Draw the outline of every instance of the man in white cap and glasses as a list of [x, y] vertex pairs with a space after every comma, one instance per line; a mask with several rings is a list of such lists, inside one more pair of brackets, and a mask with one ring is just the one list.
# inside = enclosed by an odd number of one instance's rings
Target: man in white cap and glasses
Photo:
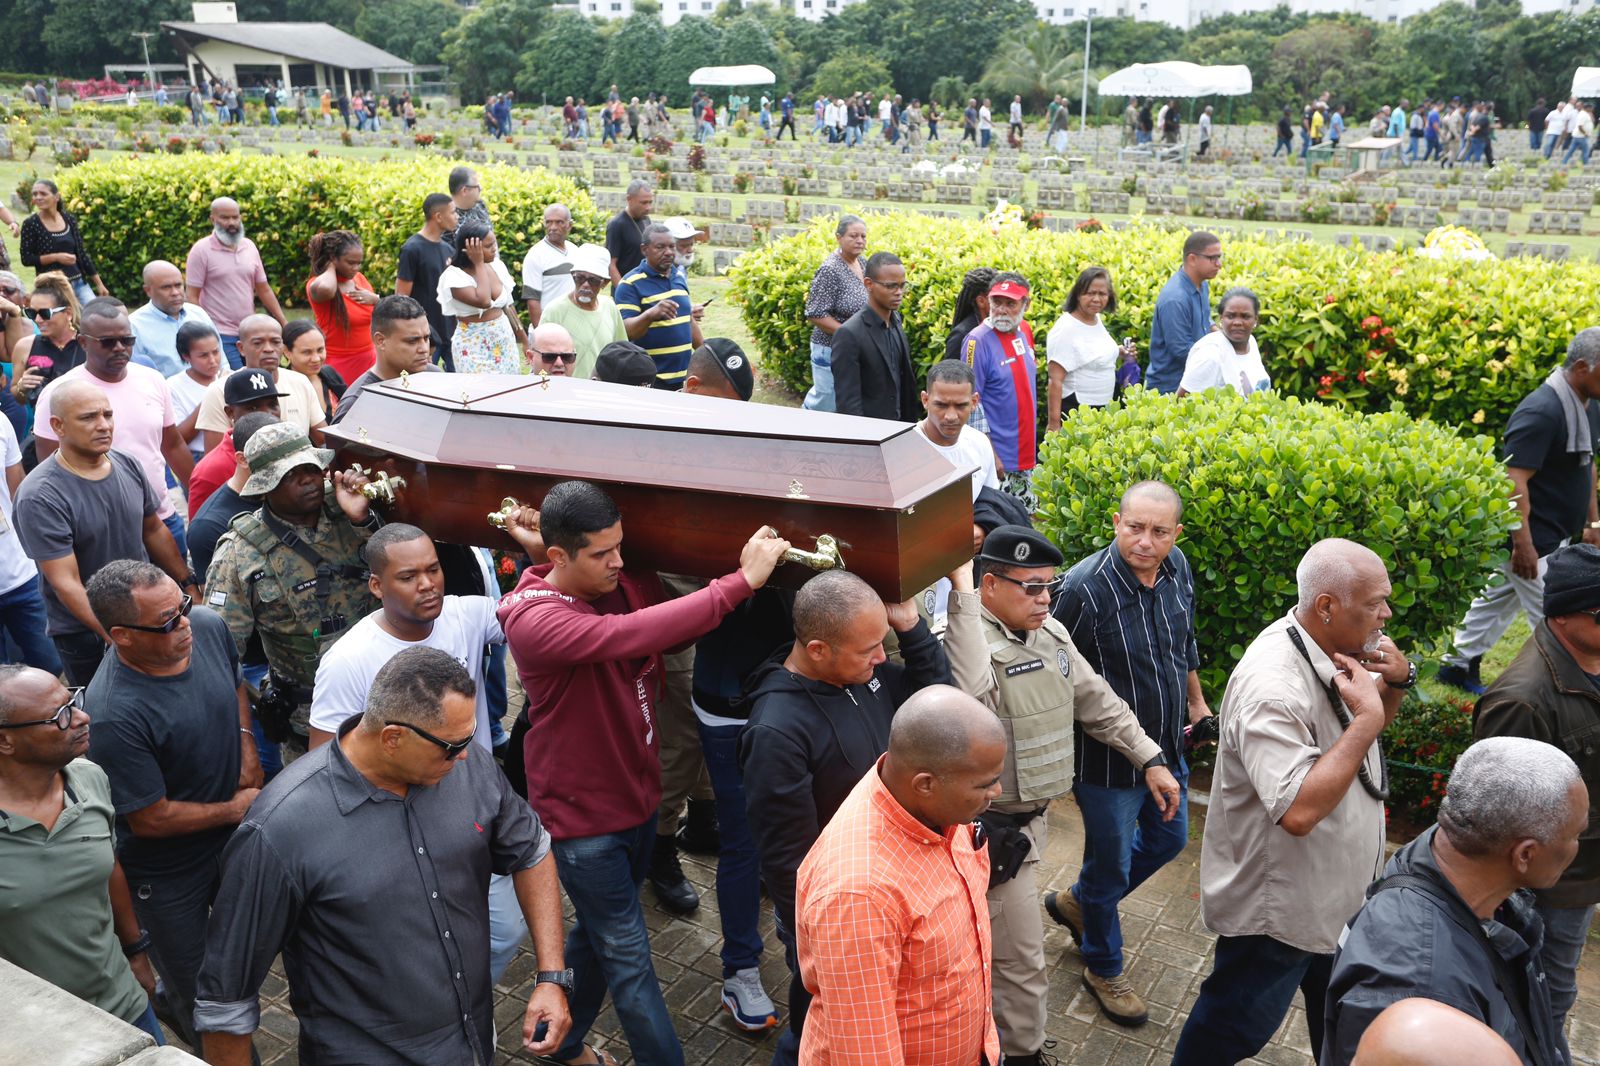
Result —
[[689, 269], [694, 262], [695, 250], [694, 246], [699, 237], [699, 230], [685, 217], [671, 217], [662, 222], [675, 242], [674, 266], [686, 277]]
[[[609, 278], [609, 253], [603, 245], [571, 246], [570, 270], [571, 290], [558, 299], [545, 304], [537, 324], [562, 326], [571, 335], [577, 363], [565, 369], [569, 375], [587, 379], [592, 375], [600, 350], [608, 344], [628, 340], [621, 315], [611, 297], [602, 291]], [[536, 335], [532, 340], [537, 348], [538, 340]]]

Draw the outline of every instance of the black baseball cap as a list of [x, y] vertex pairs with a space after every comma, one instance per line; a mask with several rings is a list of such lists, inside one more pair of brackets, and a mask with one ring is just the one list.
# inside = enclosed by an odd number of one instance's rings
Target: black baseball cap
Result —
[[653, 358], [639, 345], [625, 341], [617, 341], [605, 345], [598, 354], [593, 375], [595, 380], [634, 386], [653, 385], [656, 379], [656, 365]]
[[278, 390], [276, 383], [268, 371], [257, 368], [242, 368], [231, 373], [224, 384], [223, 396], [225, 405], [238, 406], [270, 397], [287, 398], [290, 394]]
[[749, 360], [740, 346], [732, 339], [719, 337], [706, 340], [701, 350], [709, 353], [719, 369], [742, 400], [747, 401], [752, 398], [754, 387], [754, 376]]

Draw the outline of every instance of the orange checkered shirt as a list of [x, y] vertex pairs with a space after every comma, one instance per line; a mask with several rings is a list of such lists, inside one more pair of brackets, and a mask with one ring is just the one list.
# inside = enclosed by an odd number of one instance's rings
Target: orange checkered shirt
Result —
[[836, 812], [800, 867], [797, 884], [797, 950], [802, 979], [814, 998], [806, 1019], [800, 1051], [801, 1066], [969, 1066], [1000, 1062], [999, 1043], [991, 1008], [991, 938], [987, 904], [988, 872], [986, 854], [974, 851], [972, 825], [949, 826], [942, 835], [927, 828], [897, 802], [880, 780], [881, 758]]

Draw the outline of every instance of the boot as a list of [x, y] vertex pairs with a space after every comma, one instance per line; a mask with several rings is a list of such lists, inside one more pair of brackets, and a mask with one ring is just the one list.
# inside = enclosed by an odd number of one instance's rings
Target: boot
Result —
[[690, 798], [687, 803], [687, 812], [676, 833], [677, 846], [685, 853], [708, 857], [716, 857], [721, 849], [714, 800], [698, 800]]
[[1148, 1016], [1147, 1006], [1133, 989], [1123, 973], [1110, 977], [1102, 977], [1086, 970], [1082, 976], [1083, 984], [1097, 1001], [1101, 1009], [1112, 1022], [1125, 1027], [1139, 1027], [1146, 1023]]
[[1059, 1058], [1052, 1052], [1056, 1045], [1056, 1040], [1046, 1040], [1040, 1049], [1025, 1055], [1003, 1055], [1003, 1066], [1059, 1066]]
[[1081, 946], [1083, 923], [1081, 907], [1070, 888], [1059, 892], [1049, 892], [1044, 898], [1044, 907], [1053, 921], [1067, 928], [1075, 945]]
[[680, 866], [675, 839], [669, 835], [657, 835], [647, 878], [663, 907], [676, 914], [688, 914], [697, 909], [699, 902], [698, 893], [685, 876]]

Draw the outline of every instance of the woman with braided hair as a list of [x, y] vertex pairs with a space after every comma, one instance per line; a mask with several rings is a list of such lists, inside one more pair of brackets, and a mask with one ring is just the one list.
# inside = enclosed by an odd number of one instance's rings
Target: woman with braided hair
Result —
[[961, 360], [961, 345], [967, 334], [988, 317], [988, 291], [996, 273], [993, 267], [978, 267], [968, 271], [964, 278], [954, 311], [950, 330], [945, 341], [945, 359]]
[[360, 272], [365, 252], [359, 237], [346, 229], [315, 234], [309, 244], [312, 275], [305, 288], [319, 329], [326, 338], [328, 362], [344, 381], [353, 381], [375, 365], [375, 355], [370, 327], [373, 308], [379, 299], [368, 279]]

